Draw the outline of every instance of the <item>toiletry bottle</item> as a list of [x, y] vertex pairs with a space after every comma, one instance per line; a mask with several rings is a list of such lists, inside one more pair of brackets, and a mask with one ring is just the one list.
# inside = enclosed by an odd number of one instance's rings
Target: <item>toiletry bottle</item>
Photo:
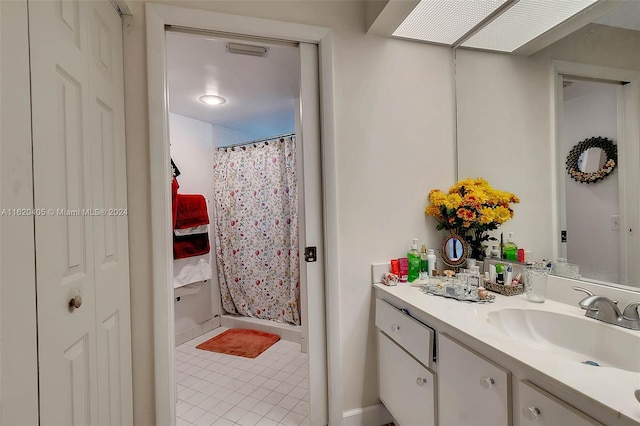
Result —
[[424, 244], [421, 246], [420, 255], [420, 274], [419, 279], [424, 282], [428, 282], [429, 281], [429, 277], [428, 258], [426, 246]]
[[407, 254], [408, 264], [408, 281], [413, 282], [418, 279], [420, 271], [420, 254], [417, 247], [417, 240], [415, 237], [412, 241], [411, 248]]
[[502, 264], [496, 264], [495, 266], [497, 275], [496, 280], [496, 284], [500, 285], [504, 285], [504, 274], [506, 267]]
[[481, 287], [481, 276], [479, 270], [479, 266], [470, 266], [467, 278], [468, 285], [467, 288], [467, 293], [470, 299], [477, 299], [478, 293], [478, 288]]
[[504, 277], [504, 285], [508, 286], [512, 285], [513, 275], [513, 269], [512, 264], [508, 264]]
[[408, 260], [405, 256], [405, 258], [400, 258], [398, 259], [399, 265], [399, 281], [402, 282], [407, 282], [408, 276]]
[[437, 270], [436, 260], [436, 256], [434, 252], [434, 249], [430, 249], [429, 248], [427, 257], [428, 261], [428, 265], [429, 275], [434, 276], [434, 271]]
[[513, 232], [509, 232], [509, 237], [507, 242], [504, 246], [503, 253], [503, 258], [509, 260], [513, 261], [517, 261], [517, 250], [518, 250], [517, 246], [513, 240]]

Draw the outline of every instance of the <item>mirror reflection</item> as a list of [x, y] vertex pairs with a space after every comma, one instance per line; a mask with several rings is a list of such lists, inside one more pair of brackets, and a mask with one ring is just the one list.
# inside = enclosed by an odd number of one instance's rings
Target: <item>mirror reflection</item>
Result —
[[[638, 116], [640, 61], [640, 25], [636, 22], [626, 22], [624, 18], [640, 16], [640, 2], [620, 2], [621, 6], [528, 56], [521, 56], [460, 48], [455, 50], [456, 68], [458, 179], [483, 177], [510, 192], [517, 193], [522, 200], [513, 219], [493, 235], [499, 238], [501, 233], [516, 232], [519, 247], [532, 252], [533, 258], [549, 260], [565, 259], [568, 264], [578, 266], [581, 279], [640, 287], [640, 272], [636, 263], [640, 257], [639, 168]], [[617, 162], [603, 178], [584, 183], [571, 178], [566, 169], [567, 155], [579, 141], [595, 137], [609, 138], [617, 147]], [[577, 160], [579, 172], [587, 176], [607, 169], [607, 153], [599, 147], [590, 147], [582, 152]]]
[[604, 165], [607, 159], [605, 152], [600, 148], [589, 148], [581, 153], [578, 160], [578, 168], [581, 172], [586, 173], [593, 173], [601, 169]]
[[468, 246], [462, 237], [454, 234], [451, 234], [444, 239], [441, 254], [443, 262], [448, 266], [453, 267], [459, 266], [466, 262], [468, 255]]

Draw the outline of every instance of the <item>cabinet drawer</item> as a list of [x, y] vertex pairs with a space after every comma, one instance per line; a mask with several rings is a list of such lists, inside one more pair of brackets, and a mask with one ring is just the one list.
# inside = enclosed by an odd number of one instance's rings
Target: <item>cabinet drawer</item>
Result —
[[602, 426], [602, 424], [587, 416], [581, 412], [550, 394], [527, 381], [518, 381], [518, 401], [515, 407], [515, 416], [519, 421], [516, 422], [516, 426], [533, 426], [537, 425], [550, 426], [555, 426], [559, 425], [568, 426]]
[[439, 407], [439, 426], [509, 426], [511, 422], [511, 378], [510, 372], [495, 364], [445, 335], [441, 333], [438, 337], [438, 377], [439, 391], [438, 395]]
[[378, 332], [379, 380], [379, 397], [394, 418], [397, 424], [403, 426], [435, 426], [435, 376], [421, 364], [409, 355], [382, 332]]
[[433, 352], [434, 331], [388, 303], [380, 299], [376, 299], [376, 326], [426, 366], [430, 368], [432, 366]]

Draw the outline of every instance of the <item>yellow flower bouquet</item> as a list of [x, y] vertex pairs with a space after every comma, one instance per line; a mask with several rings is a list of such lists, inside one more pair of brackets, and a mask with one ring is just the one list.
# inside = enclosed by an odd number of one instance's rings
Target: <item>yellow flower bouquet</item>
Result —
[[469, 245], [472, 257], [479, 260], [484, 259], [486, 247], [483, 243], [489, 240], [497, 240], [493, 237], [490, 237], [487, 232], [496, 229], [503, 223], [512, 218], [515, 213], [510, 205], [521, 202], [517, 196], [508, 192], [495, 189], [483, 178], [461, 180], [449, 189], [448, 194], [436, 189], [429, 192], [429, 204], [426, 208], [425, 214], [434, 218], [437, 222], [436, 230], [448, 230], [464, 238]]

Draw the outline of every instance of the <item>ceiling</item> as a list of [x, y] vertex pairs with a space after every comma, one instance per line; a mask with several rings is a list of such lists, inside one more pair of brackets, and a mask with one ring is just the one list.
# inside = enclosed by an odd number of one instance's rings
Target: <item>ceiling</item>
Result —
[[640, 1], [636, 0], [633, 0], [613, 10], [606, 15], [594, 21], [595, 23], [640, 31]]
[[[167, 36], [167, 73], [169, 93], [169, 111], [175, 113], [244, 133], [251, 139], [268, 137], [295, 131], [295, 110], [299, 93], [299, 52], [296, 46], [272, 44], [262, 42], [233, 40], [168, 31]], [[245, 44], [267, 46], [269, 50], [266, 58], [226, 53], [226, 44], [230, 41]], [[199, 97], [206, 94], [220, 95], [228, 101], [224, 105], [210, 106], [199, 101]]]

